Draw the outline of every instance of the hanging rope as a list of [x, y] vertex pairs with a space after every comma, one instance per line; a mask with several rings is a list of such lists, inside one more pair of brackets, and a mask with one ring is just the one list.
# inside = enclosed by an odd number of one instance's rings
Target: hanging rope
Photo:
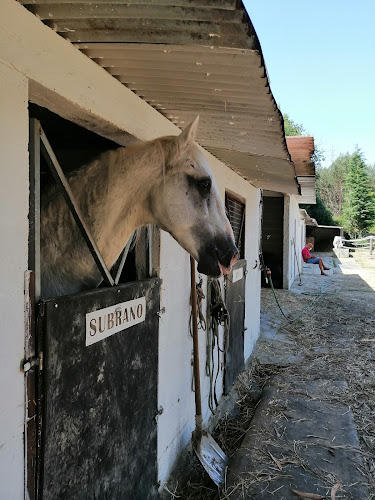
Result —
[[[198, 329], [203, 329], [201, 330], [206, 331], [207, 326], [206, 324], [206, 320], [203, 314], [202, 307], [202, 303], [204, 298], [205, 300], [205, 295], [203, 291], [203, 281], [201, 277], [199, 283], [196, 283], [196, 294], [197, 300], [198, 322]], [[189, 332], [190, 330], [190, 334], [192, 337], [192, 311], [190, 311], [190, 318], [189, 322], [190, 326]], [[191, 297], [190, 299], [190, 305], [191, 303]]]
[[288, 324], [292, 324], [303, 314], [309, 309], [313, 307], [326, 293], [327, 289], [330, 285], [329, 282], [326, 286], [322, 285], [321, 290], [314, 299], [293, 318], [288, 317], [284, 312], [280, 304], [275, 291], [271, 275], [271, 271], [264, 263], [262, 252], [259, 256], [261, 263], [261, 269], [264, 273], [266, 284], [270, 283], [271, 288], [276, 302], [279, 309], [283, 316], [287, 320], [285, 324], [280, 327], [283, 328]]
[[[206, 320], [203, 314], [202, 307], [202, 303], [205, 296], [203, 290], [203, 281], [201, 276], [199, 282], [200, 283], [196, 283], [196, 297], [197, 301], [198, 323], [198, 329], [203, 329], [201, 330], [206, 331], [207, 326], [206, 324]], [[192, 313], [192, 307], [190, 311], [189, 328], [190, 335], [192, 338], [192, 320], [193, 322]], [[195, 390], [194, 385], [194, 376], [192, 376], [191, 389], [194, 393]], [[192, 297], [190, 297], [190, 304], [192, 304]], [[193, 359], [192, 364], [193, 366]]]
[[[220, 362], [220, 353], [226, 353], [229, 346], [230, 317], [223, 298], [220, 282], [216, 280], [208, 280], [207, 305], [206, 356], [206, 374], [209, 378], [210, 382], [210, 387], [208, 404], [212, 414], [215, 408], [218, 404], [216, 389], [217, 382], [221, 367]], [[224, 335], [223, 346], [221, 349], [219, 339], [219, 327], [221, 324], [224, 328]], [[215, 349], [217, 356], [215, 367]]]

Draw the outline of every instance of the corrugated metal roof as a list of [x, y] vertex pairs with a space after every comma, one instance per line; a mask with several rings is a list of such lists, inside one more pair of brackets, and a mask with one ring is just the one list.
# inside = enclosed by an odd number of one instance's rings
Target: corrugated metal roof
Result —
[[259, 41], [242, 3], [235, 0], [102, 0], [87, 1], [67, 0], [20, 0], [26, 7], [59, 34], [73, 43], [84, 53], [179, 127], [183, 128], [199, 113], [200, 119], [198, 142], [218, 158], [259, 187], [297, 194], [298, 188], [294, 168], [286, 145], [281, 115], [270, 89]]
[[286, 139], [288, 149], [295, 166], [298, 181], [301, 187], [301, 198], [299, 199], [299, 203], [308, 204], [316, 204], [316, 187], [315, 164], [312, 160], [312, 156], [315, 150], [314, 140], [314, 136], [288, 136]]
[[314, 140], [314, 136], [287, 136], [286, 138], [287, 146], [293, 161], [295, 165], [297, 176], [315, 176], [315, 165], [312, 160], [312, 156], [315, 150]]

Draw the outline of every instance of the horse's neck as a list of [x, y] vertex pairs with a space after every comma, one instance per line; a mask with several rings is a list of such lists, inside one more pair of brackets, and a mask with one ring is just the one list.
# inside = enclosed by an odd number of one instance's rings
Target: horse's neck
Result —
[[83, 188], [87, 191], [81, 195], [83, 202], [82, 211], [88, 215], [89, 224], [93, 229], [94, 237], [106, 263], [110, 267], [114, 264], [126, 243], [136, 228], [153, 222], [145, 201], [148, 195], [147, 169], [144, 164], [139, 164], [139, 155], [135, 155], [132, 149], [119, 148], [118, 150], [110, 152], [88, 166], [89, 174], [85, 176], [88, 180]]

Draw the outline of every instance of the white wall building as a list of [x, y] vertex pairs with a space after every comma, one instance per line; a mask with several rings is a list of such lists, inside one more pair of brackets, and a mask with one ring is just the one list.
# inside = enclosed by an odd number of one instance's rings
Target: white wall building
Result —
[[[231, 49], [216, 48], [206, 42], [200, 46], [191, 46], [191, 53], [171, 62], [177, 71], [179, 65], [187, 62], [207, 74], [203, 57], [212, 58], [216, 67], [224, 66], [217, 74], [223, 85], [222, 109], [218, 110], [217, 98], [209, 104], [181, 99], [180, 114], [161, 113], [142, 99], [114, 77], [109, 65], [106, 71], [89, 58], [101, 57], [94, 50], [113, 50], [100, 44], [87, 55], [72, 45], [74, 41], [84, 51], [89, 49], [81, 45], [78, 38], [68, 41], [42, 22], [45, 3], [41, 2], [30, 8], [37, 16], [14, 0], [2, 0], [0, 7], [0, 236], [0, 336], [3, 347], [0, 354], [0, 392], [1, 396], [0, 427], [0, 500], [18, 500], [25, 497], [35, 498], [31, 475], [35, 469], [28, 469], [25, 457], [32, 458], [32, 451], [25, 452], [25, 419], [35, 419], [25, 409], [25, 376], [22, 369], [25, 358], [25, 274], [29, 268], [29, 102], [45, 108], [61, 117], [122, 145], [127, 145], [130, 138], [147, 140], [166, 135], [178, 135], [179, 129], [171, 120], [182, 128], [200, 111], [202, 120], [202, 131], [197, 140], [205, 147], [204, 152], [213, 172], [222, 196], [231, 195], [245, 205], [244, 257], [247, 262], [245, 298], [244, 341], [243, 360], [248, 359], [259, 334], [260, 300], [260, 277], [259, 260], [261, 205], [261, 188], [288, 193], [285, 197], [285, 236], [289, 246], [287, 283], [291, 283], [296, 274], [291, 243], [294, 239], [297, 252], [305, 237], [296, 199], [298, 191], [280, 123], [280, 115], [272, 96], [264, 85], [265, 71], [262, 65], [259, 42], [255, 39], [258, 51], [253, 50], [245, 36], [246, 48], [239, 47], [239, 56]], [[192, 340], [189, 333], [190, 297], [189, 256], [167, 233], [160, 232], [160, 259], [157, 266], [157, 275], [161, 278], [160, 307], [165, 309], [159, 323], [158, 399], [158, 407], [163, 410], [157, 420], [157, 477], [160, 488], [166, 480], [177, 457], [189, 441], [194, 427], [194, 395], [191, 389], [192, 370], [191, 361]], [[262, 136], [249, 116], [250, 125], [239, 113], [243, 89], [237, 89], [231, 97], [225, 83], [237, 69], [246, 72], [241, 81], [252, 74], [259, 88], [244, 97], [244, 106], [254, 107], [253, 114], [262, 118], [261, 128], [271, 128]], [[134, 59], [143, 62], [134, 73], [150, 73], [153, 66], [144, 64], [145, 54], [155, 54], [156, 49], [152, 41], [134, 56], [142, 43], [125, 49], [135, 51], [122, 63], [132, 71], [136, 66]], [[208, 421], [211, 414], [208, 405], [209, 381], [204, 372], [206, 349], [205, 335], [200, 332], [201, 369], [204, 421]], [[63, 2], [48, 6], [50, 18], [59, 25], [59, 17], [68, 19]], [[164, 90], [157, 90], [154, 99], [148, 98], [157, 107], [164, 97]], [[221, 396], [224, 376], [220, 370], [216, 395]], [[65, 33], [72, 37], [78, 36], [78, 29], [67, 26]], [[170, 67], [161, 62], [156, 70], [170, 72]], [[216, 95], [217, 81], [206, 91]], [[201, 85], [201, 73], [190, 85]], [[147, 87], [140, 79], [138, 95]], [[232, 105], [231, 117], [222, 117], [226, 112]], [[182, 46], [177, 46], [174, 55], [183, 52]], [[94, 43], [93, 34], [89, 29], [87, 37]], [[234, 65], [228, 67], [228, 56]], [[74, 3], [71, 12], [73, 18], [75, 9]]]

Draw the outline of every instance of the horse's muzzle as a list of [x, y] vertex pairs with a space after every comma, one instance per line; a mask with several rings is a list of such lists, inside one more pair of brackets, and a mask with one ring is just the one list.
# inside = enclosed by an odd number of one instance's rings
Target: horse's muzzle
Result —
[[238, 258], [238, 250], [231, 237], [229, 235], [228, 237], [218, 238], [214, 242], [207, 245], [199, 252], [198, 271], [199, 272], [208, 276], [216, 278], [230, 273], [233, 265], [235, 264]]

